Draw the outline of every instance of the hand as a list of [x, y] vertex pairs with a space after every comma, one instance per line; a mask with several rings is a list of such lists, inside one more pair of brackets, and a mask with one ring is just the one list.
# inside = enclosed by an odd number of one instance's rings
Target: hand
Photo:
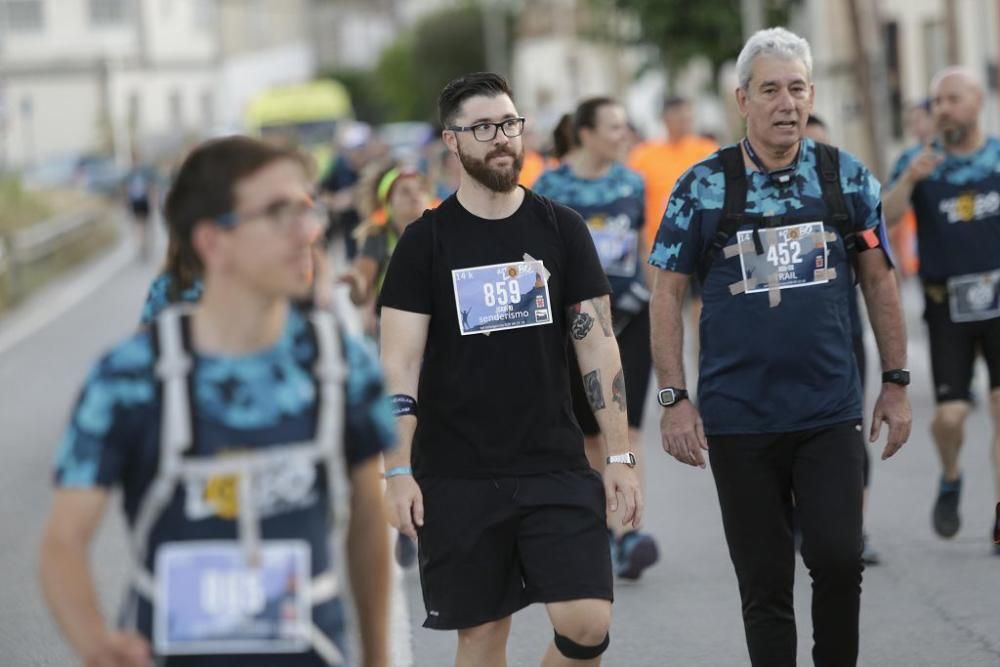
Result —
[[910, 405], [904, 387], [890, 383], [885, 383], [875, 405], [870, 432], [870, 442], [875, 443], [880, 435], [882, 423], [886, 422], [889, 426], [889, 430], [887, 442], [881, 457], [883, 461], [894, 455], [908, 439], [912, 424], [912, 417]]
[[610, 463], [605, 466], [603, 477], [607, 502], [607, 512], [612, 513], [618, 510], [620, 493], [625, 507], [622, 520], [622, 526], [631, 524], [634, 529], [638, 529], [640, 525], [644, 504], [641, 491], [641, 484], [636, 469], [620, 463]]
[[334, 287], [331, 274], [330, 260], [321, 245], [315, 244], [312, 249], [314, 268], [313, 293], [313, 306], [318, 309], [327, 310], [332, 308]]
[[150, 646], [145, 638], [134, 632], [109, 631], [99, 639], [93, 650], [84, 656], [84, 667], [150, 667], [152, 656]]
[[411, 475], [398, 475], [387, 479], [386, 500], [389, 523], [401, 533], [415, 540], [417, 539], [416, 527], [422, 527], [424, 523], [424, 512], [422, 494], [419, 486]]
[[708, 444], [703, 428], [703, 424], [697, 409], [689, 400], [685, 399], [671, 407], [664, 408], [661, 420], [661, 438], [664, 451], [683, 463], [704, 468], [706, 464], [701, 450], [708, 451]]
[[367, 280], [357, 270], [351, 269], [338, 277], [337, 282], [348, 286], [350, 291], [350, 298], [355, 305], [361, 305], [365, 298], [365, 293], [367, 290]]
[[926, 145], [921, 152], [909, 165], [906, 170], [906, 176], [910, 182], [914, 184], [928, 177], [938, 166], [943, 161], [944, 157], [941, 153], [933, 149], [930, 145]]

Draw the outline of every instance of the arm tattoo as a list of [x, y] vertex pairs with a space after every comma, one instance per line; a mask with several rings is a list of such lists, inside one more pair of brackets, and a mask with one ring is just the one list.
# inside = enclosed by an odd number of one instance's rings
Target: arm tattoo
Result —
[[626, 398], [626, 390], [623, 370], [619, 369], [613, 380], [612, 393], [613, 400], [618, 406], [621, 412], [626, 412], [627, 407]]
[[583, 340], [590, 332], [594, 324], [594, 320], [589, 314], [582, 312], [577, 312], [573, 317], [571, 321], [571, 331], [572, 337], [576, 340]]
[[604, 296], [590, 300], [594, 308], [605, 337], [612, 337], [614, 334], [612, 319], [609, 303]]
[[601, 384], [599, 370], [595, 370], [583, 376], [584, 387], [588, 402], [594, 412], [605, 408], [605, 403], [603, 393], [603, 388]]

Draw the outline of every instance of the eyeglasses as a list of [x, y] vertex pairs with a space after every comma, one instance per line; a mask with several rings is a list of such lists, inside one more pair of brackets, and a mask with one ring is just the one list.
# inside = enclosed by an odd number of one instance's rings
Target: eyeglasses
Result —
[[257, 219], [266, 219], [275, 228], [282, 231], [292, 228], [296, 222], [308, 216], [325, 227], [329, 219], [328, 209], [322, 204], [309, 199], [302, 200], [279, 200], [268, 205], [259, 211], [241, 214], [231, 211], [217, 217], [216, 222], [223, 227], [232, 228], [244, 223]]
[[496, 136], [498, 130], [502, 130], [505, 136], [509, 138], [519, 137], [524, 131], [525, 117], [518, 117], [516, 118], [510, 118], [497, 123], [489, 122], [480, 123], [470, 126], [450, 126], [446, 129], [457, 132], [472, 132], [475, 139], [481, 142], [488, 142], [493, 140]]

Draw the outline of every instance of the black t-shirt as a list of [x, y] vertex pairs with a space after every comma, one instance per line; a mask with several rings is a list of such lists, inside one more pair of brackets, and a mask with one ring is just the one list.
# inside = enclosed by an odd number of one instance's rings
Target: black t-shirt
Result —
[[[392, 256], [378, 305], [432, 316], [419, 384], [419, 418], [413, 445], [413, 464], [416, 476], [483, 477], [539, 473], [586, 467], [582, 435], [572, 412], [566, 354], [568, 336], [565, 310], [570, 306], [611, 292], [587, 227], [576, 212], [527, 191], [523, 203], [511, 217], [497, 220], [482, 219], [465, 210], [454, 195], [407, 227]], [[501, 264], [515, 268], [526, 259], [540, 260], [549, 274], [547, 295], [532, 289], [523, 293], [529, 309], [546, 302], [551, 310], [551, 323], [462, 335], [462, 309], [458, 306], [453, 273]], [[544, 312], [531, 311], [531, 317], [545, 321]], [[533, 287], [545, 289], [540, 277]]]

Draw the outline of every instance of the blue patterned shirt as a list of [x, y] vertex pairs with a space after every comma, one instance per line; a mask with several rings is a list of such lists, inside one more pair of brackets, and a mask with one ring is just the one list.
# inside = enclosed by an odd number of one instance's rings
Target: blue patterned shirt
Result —
[[[716, 257], [704, 282], [699, 383], [699, 405], [707, 434], [778, 433], [820, 428], [861, 417], [860, 382], [851, 347], [852, 330], [850, 308], [854, 293], [851, 269], [840, 235], [835, 242], [827, 242], [826, 259], [812, 251], [805, 259], [836, 270], [836, 278], [796, 288], [780, 290], [781, 303], [771, 308], [767, 291], [732, 295], [730, 286], [744, 283], [743, 259]], [[694, 166], [678, 180], [668, 204], [648, 263], [658, 268], [686, 274], [698, 273], [721, 220], [725, 199], [725, 177], [718, 152]], [[784, 226], [823, 220], [827, 233], [837, 229], [829, 222], [816, 165], [815, 142], [805, 138], [791, 184], [779, 185], [763, 173], [747, 169], [747, 197], [744, 213], [752, 218], [740, 229], [750, 229], [754, 218], [780, 217]], [[840, 182], [851, 226], [855, 230], [881, 228], [880, 183], [853, 155], [840, 151]]]
[[[990, 271], [1000, 267], [1000, 138], [988, 137], [983, 147], [971, 155], [960, 156], [945, 154], [945, 158], [929, 176], [916, 184], [910, 199], [916, 216], [921, 278], [930, 282], [942, 283], [954, 276]], [[895, 182], [922, 150], [922, 146], [913, 146], [899, 158], [890, 179]]]
[[[170, 292], [173, 281], [172, 275], [165, 272], [157, 276], [150, 285], [142, 311], [140, 321], [140, 325], [148, 325], [164, 310], [175, 303], [170, 297]], [[193, 303], [200, 300], [203, 290], [203, 282], [197, 278], [190, 287], [180, 292], [177, 303]]]
[[643, 282], [640, 256], [645, 254], [640, 247], [644, 223], [645, 189], [641, 175], [619, 163], [614, 163], [605, 175], [596, 179], [580, 178], [565, 164], [543, 173], [532, 187], [534, 191], [577, 211], [587, 224], [610, 282], [615, 297], [625, 294], [633, 282]]

